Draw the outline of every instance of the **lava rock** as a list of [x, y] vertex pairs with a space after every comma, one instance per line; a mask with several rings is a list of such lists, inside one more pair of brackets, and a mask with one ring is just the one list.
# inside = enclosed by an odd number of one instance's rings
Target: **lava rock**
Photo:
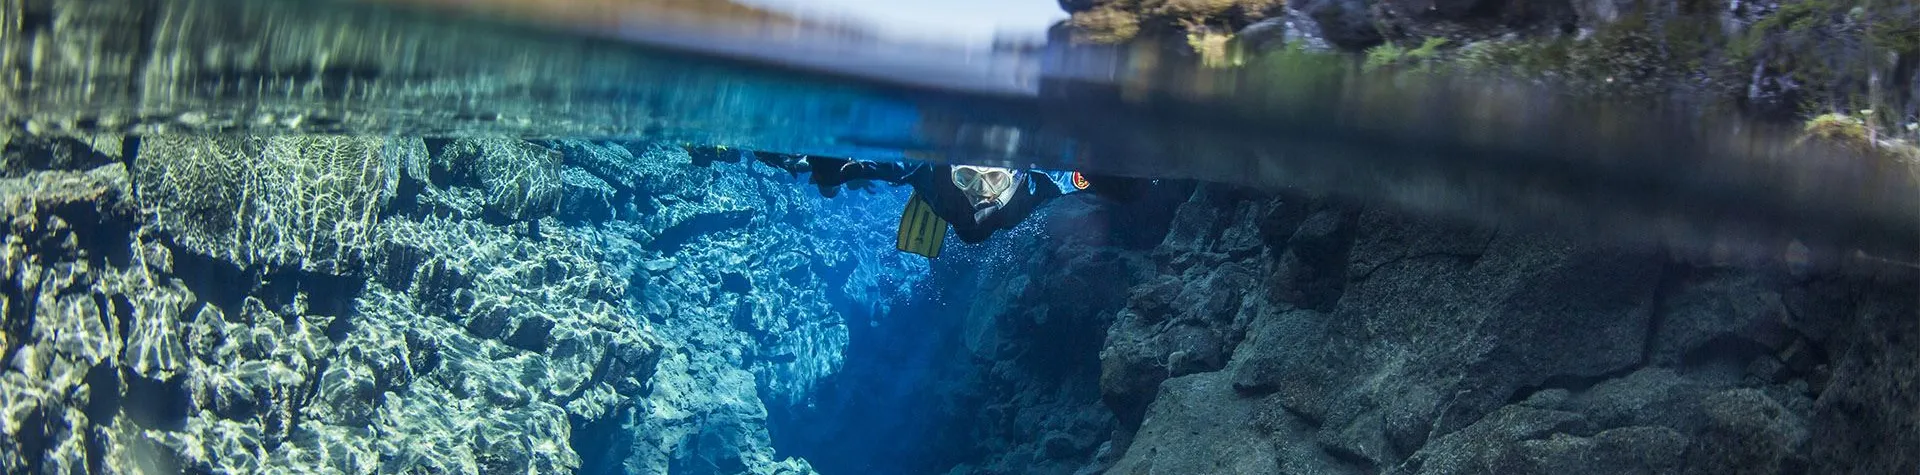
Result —
[[1289, 29], [1290, 43], [1296, 35], [1311, 47], [1315, 38], [1322, 38], [1333, 46], [1346, 51], [1360, 51], [1380, 44], [1383, 40], [1374, 20], [1368, 2], [1360, 0], [1309, 0], [1304, 2], [1289, 2], [1290, 13], [1284, 18], [1296, 28]]
[[1729, 344], [1742, 344], [1754, 351], [1770, 353], [1785, 349], [1795, 338], [1795, 332], [1789, 328], [1788, 311], [1779, 293], [1767, 288], [1760, 282], [1761, 277], [1752, 273], [1712, 274], [1685, 281], [1665, 300], [1664, 317], [1653, 336], [1652, 361], [1657, 364], [1670, 365], [1680, 364], [1697, 351], [1727, 353]]
[[1701, 401], [1706, 418], [1705, 429], [1696, 446], [1688, 454], [1688, 467], [1699, 473], [1784, 473], [1806, 470], [1803, 447], [1809, 435], [1801, 416], [1787, 409], [1761, 391], [1750, 389], [1734, 389], [1715, 394]]
[[1224, 339], [1212, 329], [1191, 323], [1172, 323], [1147, 326], [1134, 313], [1123, 311], [1109, 334], [1105, 349], [1101, 351], [1101, 370], [1100, 383], [1102, 398], [1124, 424], [1135, 425], [1141, 421], [1164, 380], [1182, 375], [1218, 369], [1224, 364], [1227, 350]]
[[1515, 405], [1501, 408], [1461, 430], [1439, 437], [1408, 458], [1405, 463], [1391, 468], [1386, 473], [1397, 474], [1420, 473], [1465, 473], [1493, 466], [1507, 456], [1508, 448], [1523, 442], [1547, 439], [1554, 435], [1578, 431], [1584, 422], [1579, 415], [1562, 411], [1544, 410]]
[[175, 242], [192, 252], [225, 260], [239, 266], [290, 265], [310, 271], [340, 274], [355, 271], [374, 244], [373, 231], [387, 202], [394, 197], [399, 180], [399, 148], [389, 147], [387, 138], [323, 136], [229, 137], [161, 135], [143, 137], [139, 155], [133, 159], [133, 180], [138, 201], [149, 211], [149, 218]]
[[1254, 400], [1237, 396], [1227, 374], [1215, 372], [1177, 377], [1166, 381], [1124, 456], [1106, 473], [1127, 475], [1156, 473], [1215, 474], [1267, 473], [1279, 466], [1281, 457], [1275, 443], [1267, 434], [1253, 425], [1257, 409]]
[[1685, 435], [1665, 427], [1628, 427], [1603, 431], [1589, 438], [1557, 433], [1546, 438], [1520, 441], [1492, 462], [1491, 467], [1502, 473], [1539, 474], [1592, 472], [1630, 474], [1654, 474], [1677, 473], [1684, 467], [1685, 457], [1690, 441]]
[[462, 184], [477, 184], [487, 195], [486, 206], [489, 211], [510, 221], [535, 220], [555, 213], [561, 201], [562, 191], [561, 165], [563, 156], [558, 152], [513, 138], [461, 138], [452, 142], [442, 152], [443, 156], [436, 161]]
[[[565, 162], [571, 167], [576, 167], [620, 189], [630, 191], [637, 190], [643, 184], [645, 176], [635, 172], [649, 165], [636, 157], [631, 151], [622, 145], [610, 143], [601, 144], [580, 140], [560, 140], [554, 142], [554, 146], [564, 157]], [[641, 194], [650, 194], [643, 190]]]
[[617, 192], [603, 180], [579, 168], [567, 167], [562, 175], [562, 197], [556, 217], [567, 223], [600, 223], [613, 219], [615, 215], [613, 205]]
[[1684, 433], [1696, 433], [1703, 419], [1699, 411], [1701, 400], [1719, 387], [1712, 382], [1684, 377], [1669, 368], [1645, 368], [1621, 377], [1600, 382], [1568, 399], [1562, 406], [1567, 410], [1584, 414], [1593, 426], [1605, 428], [1639, 426], [1658, 426], [1671, 428]]

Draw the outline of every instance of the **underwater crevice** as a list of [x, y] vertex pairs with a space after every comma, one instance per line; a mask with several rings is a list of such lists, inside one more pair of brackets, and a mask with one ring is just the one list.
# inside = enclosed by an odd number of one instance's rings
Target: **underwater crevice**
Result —
[[89, 369], [85, 377], [85, 384], [88, 389], [89, 399], [83, 411], [89, 421], [110, 421], [121, 408], [123, 395], [119, 373], [112, 363], [99, 363]]
[[121, 143], [121, 148], [118, 162], [124, 166], [128, 170], [133, 170], [135, 157], [138, 156], [141, 147], [142, 137], [135, 135], [130, 135], [122, 138]]
[[[632, 403], [622, 403], [609, 411], [609, 415], [594, 421], [585, 421], [570, 413], [569, 418], [573, 429], [569, 442], [581, 461], [582, 473], [613, 473], [610, 471], [595, 471], [596, 468], [618, 468], [632, 450], [633, 436], [630, 431], [623, 430], [633, 417], [636, 410]], [[569, 399], [578, 398], [579, 391]], [[602, 434], [614, 434], [610, 438]], [[582, 385], [583, 390], [590, 385]]]
[[1362, 473], [1380, 473], [1378, 466], [1365, 455], [1354, 451], [1346, 447], [1328, 444], [1316, 444], [1320, 451], [1330, 456], [1334, 461], [1356, 469]]
[[257, 282], [247, 270], [229, 262], [199, 254], [175, 244], [170, 237], [163, 237], [172, 259], [173, 273], [195, 297], [216, 307], [229, 316], [241, 315], [242, 303], [253, 289], [241, 283]]
[[[1551, 376], [1539, 384], [1519, 387], [1504, 401], [1503, 405], [1514, 405], [1523, 403], [1537, 393], [1548, 390], [1561, 389], [1574, 393], [1579, 393], [1587, 390], [1603, 382], [1624, 377], [1646, 368], [1645, 364], [1638, 364], [1608, 372], [1589, 376], [1563, 374]], [[1448, 434], [1433, 434], [1433, 437], [1443, 436]]]
[[[14, 285], [0, 285], [0, 298], [4, 298], [8, 302], [20, 302], [20, 304], [4, 306], [5, 315], [0, 317], [6, 319], [1, 322], [8, 325], [0, 325], [0, 331], [4, 331], [8, 335], [28, 335], [32, 328], [36, 316], [34, 310], [36, 306], [27, 304], [30, 300], [25, 299], [25, 295], [32, 294], [37, 294], [37, 289], [21, 289]], [[12, 364], [17, 353], [28, 341], [23, 339], [8, 342], [11, 343], [0, 350], [4, 350], [4, 354], [0, 354], [0, 363]]]
[[123, 413], [141, 427], [171, 432], [177, 432], [185, 430], [192, 407], [192, 400], [185, 387], [186, 375], [175, 375], [165, 380], [157, 380], [136, 374], [129, 368], [121, 368], [121, 380], [125, 383], [126, 393], [142, 395], [137, 401], [122, 405]]
[[646, 250], [660, 252], [664, 254], [677, 254], [689, 243], [701, 236], [742, 228], [751, 223], [754, 217], [754, 212], [749, 210], [734, 210], [700, 214], [673, 225], [661, 231], [654, 239], [643, 246]]
[[[115, 268], [124, 268], [131, 262], [133, 247], [133, 231], [136, 225], [129, 219], [116, 215], [119, 210], [102, 208], [111, 205], [106, 203], [82, 202], [69, 202], [43, 212], [65, 221], [71, 226], [69, 230], [74, 241], [74, 251], [85, 254], [88, 261], [97, 265], [103, 265]], [[42, 243], [39, 248], [43, 250], [59, 249], [63, 246], [52, 243]], [[49, 263], [57, 259], [49, 254]]]
[[[47, 413], [50, 408], [46, 406], [36, 405], [29, 409], [19, 423], [20, 428], [18, 443], [23, 453], [31, 454], [44, 453], [50, 441], [46, 430], [49, 417]], [[42, 473], [43, 459], [36, 457], [26, 459], [24, 473]]]
[[1681, 284], [1692, 275], [1691, 269], [1669, 263], [1662, 269], [1659, 282], [1653, 287], [1648, 317], [1644, 335], [1642, 353], [1636, 367], [1645, 367], [1652, 364], [1656, 350], [1659, 346], [1661, 331], [1669, 324], [1668, 320], [1671, 316], [1670, 299], [1680, 288]]
[[1757, 358], [1772, 354], [1771, 349], [1759, 342], [1736, 336], [1724, 335], [1713, 338], [1682, 355], [1676, 369], [1685, 373], [1706, 371], [1710, 373], [1716, 370], [1745, 372], [1748, 363]]
[[345, 276], [305, 271], [289, 265], [268, 273], [261, 278], [259, 287], [252, 293], [273, 308], [284, 308], [294, 303], [302, 292], [306, 294], [306, 314], [343, 318], [347, 318], [355, 299], [365, 290], [369, 279], [353, 276]]
[[320, 385], [323, 378], [317, 375], [325, 375], [331, 366], [332, 358], [320, 358], [314, 367], [314, 377], [309, 378], [303, 393], [288, 399], [298, 401], [291, 407], [281, 409], [287, 413], [286, 427], [277, 432], [284, 437], [265, 437], [261, 445], [269, 450], [274, 450], [285, 441], [286, 436], [299, 433], [298, 429], [303, 422], [302, 416], [305, 411], [301, 409], [312, 405], [315, 398], [320, 395]]
[[[132, 326], [134, 303], [123, 293], [114, 293], [108, 300], [112, 304], [108, 311], [118, 324], [117, 329], [119, 344], [124, 346], [132, 335]], [[198, 300], [201, 306], [208, 305], [204, 300]]]
[[1398, 256], [1367, 268], [1357, 275], [1351, 275], [1347, 282], [1359, 282], [1368, 280], [1377, 270], [1408, 261], [1432, 258], [1451, 258], [1458, 264], [1470, 266], [1477, 262], [1484, 254], [1436, 251], [1409, 255]]

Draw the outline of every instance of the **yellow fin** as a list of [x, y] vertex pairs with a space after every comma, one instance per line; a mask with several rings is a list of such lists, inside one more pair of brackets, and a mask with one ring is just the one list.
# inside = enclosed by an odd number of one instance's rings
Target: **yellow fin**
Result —
[[896, 238], [896, 249], [924, 256], [930, 259], [938, 257], [942, 249], [949, 224], [936, 214], [930, 204], [923, 199], [917, 190], [909, 199], [901, 217]]

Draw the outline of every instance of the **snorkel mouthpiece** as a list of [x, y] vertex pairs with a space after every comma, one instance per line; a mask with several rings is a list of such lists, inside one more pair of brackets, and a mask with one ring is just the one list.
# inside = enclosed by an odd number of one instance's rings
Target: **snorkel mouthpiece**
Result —
[[1015, 171], [1007, 168], [963, 165], [954, 165], [951, 175], [951, 181], [956, 188], [960, 189], [974, 207], [976, 220], [982, 220], [1004, 206], [1013, 193], [1017, 175]]

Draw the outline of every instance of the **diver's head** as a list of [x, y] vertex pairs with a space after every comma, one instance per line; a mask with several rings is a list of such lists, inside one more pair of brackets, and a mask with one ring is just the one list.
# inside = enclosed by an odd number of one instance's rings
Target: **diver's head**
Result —
[[976, 219], [983, 219], [1006, 204], [1012, 196], [1019, 177], [1014, 170], [995, 167], [956, 165], [952, 167], [951, 182], [965, 194], [975, 211]]

